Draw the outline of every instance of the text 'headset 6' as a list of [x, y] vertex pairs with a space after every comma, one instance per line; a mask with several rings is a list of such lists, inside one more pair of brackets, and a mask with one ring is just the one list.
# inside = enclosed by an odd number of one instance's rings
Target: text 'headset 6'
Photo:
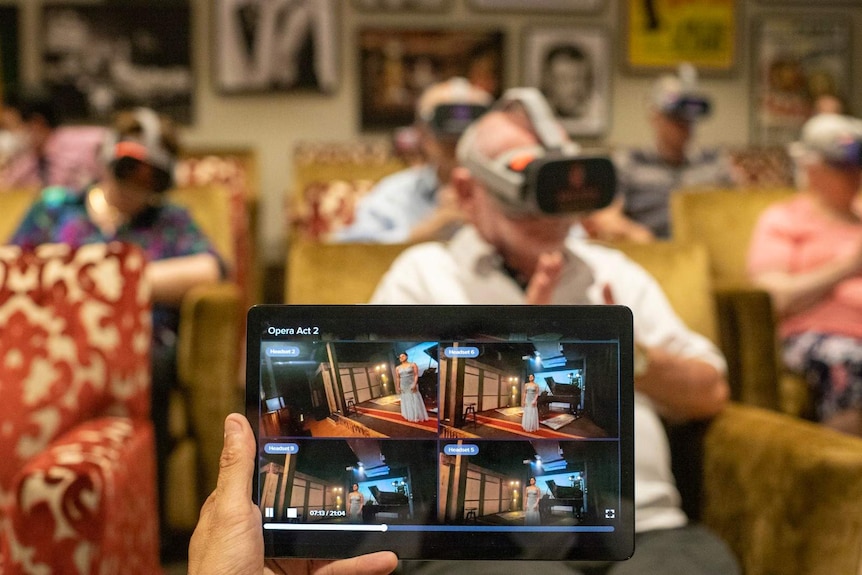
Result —
[[502, 110], [517, 105], [524, 110], [541, 144], [513, 149], [493, 159], [485, 157], [477, 151], [473, 141], [473, 130], [469, 129], [458, 143], [457, 156], [460, 164], [470, 170], [472, 175], [483, 182], [508, 211], [516, 215], [562, 215], [594, 211], [609, 206], [616, 192], [616, 174], [612, 162], [606, 157], [581, 156], [579, 146], [565, 138], [549, 104], [538, 90], [533, 88], [514, 88], [506, 91], [491, 109]]

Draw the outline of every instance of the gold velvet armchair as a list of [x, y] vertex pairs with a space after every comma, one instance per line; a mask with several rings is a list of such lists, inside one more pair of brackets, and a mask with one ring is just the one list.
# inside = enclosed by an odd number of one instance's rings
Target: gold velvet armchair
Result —
[[[862, 573], [862, 440], [837, 433], [799, 419], [745, 403], [733, 402], [721, 415], [702, 427], [702, 433], [696, 435], [703, 446], [682, 445], [684, 452], [674, 451], [675, 462], [688, 476], [679, 475], [683, 493], [694, 494], [698, 506], [695, 513], [730, 545], [748, 575], [824, 575]], [[383, 272], [405, 246], [349, 244], [329, 245], [295, 240], [289, 250], [286, 302], [298, 304], [365, 303], [370, 296]], [[666, 243], [619, 247], [657, 278], [680, 316], [689, 325], [717, 342], [719, 336], [709, 254], [702, 244]], [[744, 392], [741, 400], [751, 397], [762, 402], [756, 392]]]
[[696, 242], [705, 245], [710, 259], [710, 275], [713, 281], [717, 312], [719, 343], [728, 360], [729, 376], [735, 397], [744, 401], [795, 415], [807, 416], [811, 410], [806, 383], [801, 378], [785, 371], [781, 365], [776, 334], [776, 320], [769, 295], [764, 291], [751, 285], [746, 276], [746, 258], [752, 231], [760, 214], [771, 204], [788, 198], [795, 192], [788, 188], [751, 189], [681, 190], [671, 195], [671, 214], [675, 242]]

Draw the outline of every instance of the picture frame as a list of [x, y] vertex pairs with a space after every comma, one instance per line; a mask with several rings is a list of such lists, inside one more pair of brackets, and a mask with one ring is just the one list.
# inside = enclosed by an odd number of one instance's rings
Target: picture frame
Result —
[[572, 13], [590, 13], [602, 11], [606, 6], [607, 0], [468, 0], [470, 7], [478, 11], [517, 11], [534, 13], [545, 12]]
[[524, 86], [539, 87], [570, 136], [599, 137], [607, 131], [610, 121], [611, 83], [611, 45], [609, 33], [602, 28], [578, 26], [563, 27], [533, 27], [525, 30], [523, 42], [524, 50], [522, 65]]
[[5, 6], [0, 6], [0, 102], [4, 101], [6, 93], [17, 88], [19, 80], [19, 30], [18, 26], [19, 10], [17, 6]]
[[399, 11], [422, 12], [442, 12], [447, 11], [451, 8], [452, 0], [352, 0], [353, 5], [356, 10], [364, 12], [384, 12]]
[[813, 112], [812, 105], [817, 96], [827, 94], [846, 102], [852, 93], [851, 76], [848, 72], [853, 66], [851, 45], [852, 23], [842, 16], [792, 16], [775, 14], [763, 16], [753, 24], [751, 79], [751, 139], [754, 144], [765, 146], [780, 146], [795, 141], [803, 124]]
[[331, 94], [339, 88], [339, 39], [336, 0], [296, 0], [292, 2], [274, 2], [270, 0], [214, 0], [214, 16], [213, 51], [215, 55], [214, 77], [217, 91], [223, 94], [271, 93], [303, 90]]
[[360, 29], [357, 34], [360, 72], [360, 124], [362, 130], [389, 130], [414, 123], [416, 99], [425, 88], [434, 83], [456, 76], [462, 76], [497, 97], [501, 93], [503, 62], [504, 32], [494, 29], [470, 29], [434, 28], [406, 29], [370, 27]]
[[623, 69], [631, 73], [654, 73], [662, 71], [675, 70], [683, 61], [694, 65], [702, 75], [730, 75], [737, 66], [739, 15], [738, 0], [632, 0], [621, 4], [625, 42], [623, 54]]
[[107, 123], [117, 110], [135, 106], [150, 107], [184, 124], [192, 123], [194, 82], [191, 64], [191, 14], [188, 0], [167, 0], [155, 4], [138, 1], [80, 5], [50, 3], [43, 5], [41, 15], [42, 82], [57, 100], [61, 117], [70, 122]]

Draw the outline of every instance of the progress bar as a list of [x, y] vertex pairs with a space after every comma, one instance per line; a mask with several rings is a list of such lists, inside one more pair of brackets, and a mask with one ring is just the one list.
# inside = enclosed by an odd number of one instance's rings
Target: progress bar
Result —
[[262, 526], [267, 530], [304, 531], [353, 531], [376, 532], [385, 532], [389, 529], [387, 524], [373, 525], [341, 524], [316, 524], [274, 523], [266, 523]]

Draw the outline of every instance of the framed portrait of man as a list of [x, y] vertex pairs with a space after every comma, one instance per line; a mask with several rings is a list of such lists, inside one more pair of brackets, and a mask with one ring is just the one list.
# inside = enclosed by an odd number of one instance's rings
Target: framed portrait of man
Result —
[[599, 137], [608, 129], [610, 113], [610, 43], [608, 33], [602, 29], [578, 27], [528, 28], [524, 40], [523, 81], [525, 85], [539, 88], [571, 136]]

